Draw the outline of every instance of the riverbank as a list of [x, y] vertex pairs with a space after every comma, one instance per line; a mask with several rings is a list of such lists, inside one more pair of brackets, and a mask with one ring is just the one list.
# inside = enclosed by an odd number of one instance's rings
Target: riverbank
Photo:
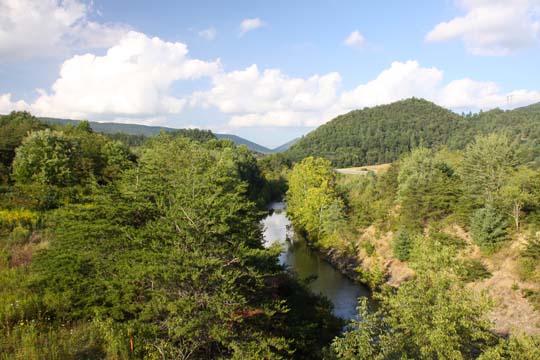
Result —
[[269, 246], [277, 242], [281, 244], [284, 249], [279, 258], [280, 263], [287, 267], [295, 276], [302, 280], [306, 280], [310, 290], [317, 294], [321, 294], [330, 300], [334, 306], [334, 314], [344, 319], [349, 320], [357, 317], [358, 299], [362, 297], [371, 297], [371, 291], [355, 277], [354, 268], [355, 264], [319, 251], [310, 246], [303, 238], [294, 235], [290, 222], [286, 216], [285, 202], [272, 203], [269, 214], [261, 223], [264, 228], [265, 245]]

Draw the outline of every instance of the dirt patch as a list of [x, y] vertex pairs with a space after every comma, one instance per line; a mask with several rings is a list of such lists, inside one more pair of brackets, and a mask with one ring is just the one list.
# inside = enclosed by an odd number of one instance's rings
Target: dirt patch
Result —
[[363, 233], [359, 240], [361, 242], [370, 242], [375, 248], [374, 254], [370, 256], [365, 250], [361, 250], [358, 256], [362, 265], [365, 269], [369, 269], [375, 265], [381, 265], [386, 274], [387, 278], [387, 283], [393, 286], [398, 286], [405, 281], [409, 280], [414, 275], [414, 271], [408, 267], [406, 263], [400, 261], [394, 257], [391, 247], [391, 243], [393, 238], [394, 233], [390, 231], [383, 233], [378, 233], [374, 226], [369, 226]]

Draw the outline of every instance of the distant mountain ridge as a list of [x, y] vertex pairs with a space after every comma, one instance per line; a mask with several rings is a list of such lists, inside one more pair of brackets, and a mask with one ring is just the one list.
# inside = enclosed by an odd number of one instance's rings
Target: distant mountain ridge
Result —
[[[98, 122], [88, 121], [94, 131], [110, 134], [119, 133], [123, 133], [133, 135], [140, 135], [151, 136], [159, 134], [162, 131], [174, 131], [179, 129], [167, 127], [132, 124], [105, 122], [102, 123]], [[266, 154], [284, 151], [289, 148], [290, 144], [295, 140], [282, 145], [274, 149], [271, 149], [258, 144], [236, 135], [230, 134], [221, 134], [213, 133], [219, 139], [230, 139], [237, 145], [245, 145], [251, 150], [259, 153]], [[63, 125], [68, 124], [77, 124], [79, 120], [65, 119], [45, 117], [41, 117], [40, 120], [50, 123]]]

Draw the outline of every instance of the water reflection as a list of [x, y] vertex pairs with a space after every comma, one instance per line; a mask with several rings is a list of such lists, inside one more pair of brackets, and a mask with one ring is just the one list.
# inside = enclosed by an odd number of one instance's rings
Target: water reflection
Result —
[[353, 319], [356, 315], [356, 309], [358, 302], [358, 298], [364, 296], [369, 296], [369, 290], [365, 287], [359, 284], [353, 282], [344, 276], [327, 262], [320, 258], [317, 253], [311, 250], [303, 240], [286, 241], [290, 233], [290, 222], [285, 213], [285, 203], [280, 202], [270, 205], [274, 212], [263, 220], [264, 229], [264, 238], [267, 246], [276, 242], [282, 243], [285, 247], [284, 251], [280, 256], [279, 261], [288, 267], [297, 274], [302, 279], [313, 277], [316, 278], [310, 282], [309, 286], [313, 292], [323, 294], [333, 303], [335, 315], [347, 319]]

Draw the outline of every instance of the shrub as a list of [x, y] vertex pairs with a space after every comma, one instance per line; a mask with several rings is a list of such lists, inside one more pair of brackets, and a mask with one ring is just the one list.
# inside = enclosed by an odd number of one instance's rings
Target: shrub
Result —
[[0, 210], [0, 227], [11, 230], [17, 227], [24, 227], [35, 228], [38, 223], [39, 218], [37, 213], [33, 212], [29, 210], [21, 209], [15, 210]]
[[430, 238], [434, 241], [436, 241], [445, 246], [452, 246], [458, 248], [464, 248], [466, 244], [464, 240], [457, 236], [441, 232], [435, 232], [431, 234], [430, 233]]
[[497, 210], [491, 206], [488, 206], [475, 211], [471, 219], [471, 233], [473, 240], [481, 249], [485, 253], [492, 253], [498, 250], [503, 242], [507, 239], [508, 231], [507, 229], [508, 225], [506, 221], [501, 214], [499, 214]]
[[534, 260], [540, 259], [540, 239], [536, 238], [528, 243], [526, 247], [522, 253], [522, 256], [527, 258], [536, 259]]
[[376, 249], [372, 242], [370, 240], [366, 240], [368, 241], [361, 242], [360, 247], [365, 250], [367, 255], [370, 256], [372, 256], [375, 252]]
[[392, 248], [394, 256], [401, 261], [406, 261], [409, 259], [410, 253], [412, 246], [412, 242], [410, 237], [408, 233], [404, 231], [400, 230], [396, 234], [393, 239]]
[[15, 245], [15, 244], [20, 245], [26, 243], [29, 237], [30, 237], [31, 231], [23, 227], [19, 226], [16, 226], [11, 232], [8, 237], [8, 243]]
[[492, 275], [489, 271], [481, 261], [477, 259], [465, 259], [460, 265], [457, 272], [459, 277], [466, 282], [470, 282], [474, 281], [488, 278], [492, 276]]
[[537, 269], [537, 262], [535, 259], [528, 257], [523, 257], [519, 259], [517, 269], [520, 280], [525, 281], [534, 281], [540, 278], [539, 273]]

